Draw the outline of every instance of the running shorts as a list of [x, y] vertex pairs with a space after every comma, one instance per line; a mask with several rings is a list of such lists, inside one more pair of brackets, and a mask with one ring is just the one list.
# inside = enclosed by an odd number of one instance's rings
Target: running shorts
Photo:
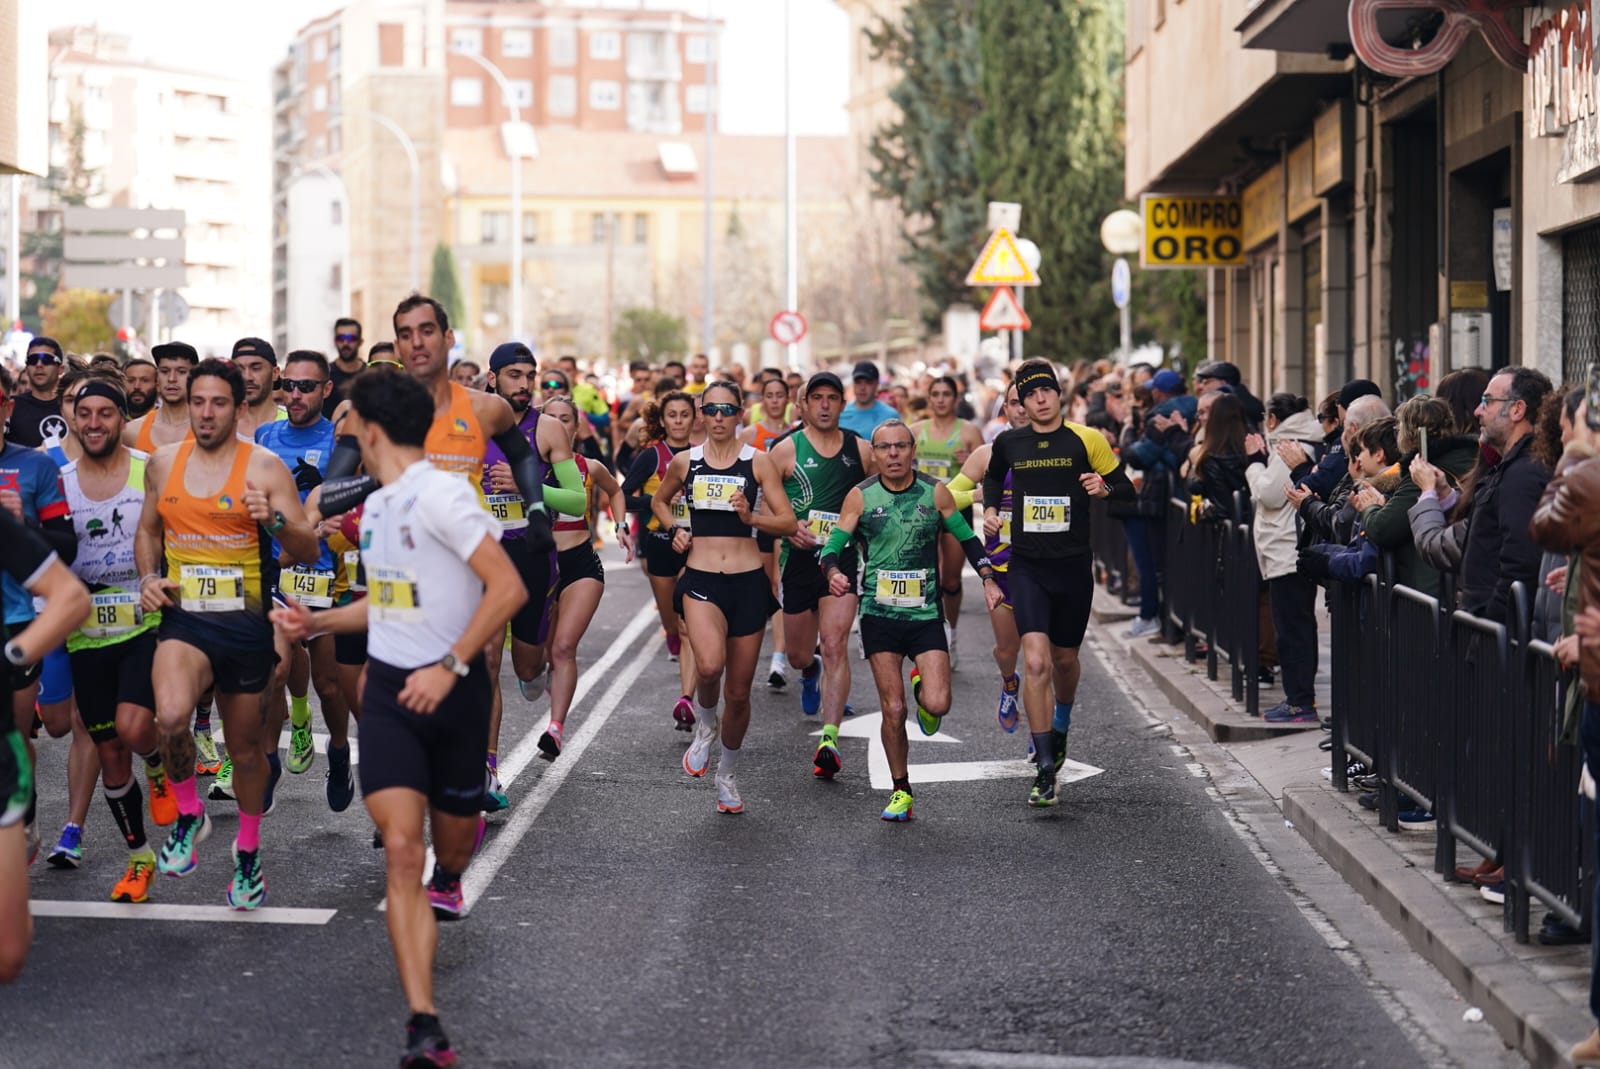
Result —
[[270, 641], [263, 649], [243, 649], [220, 643], [191, 629], [177, 615], [164, 615], [159, 630], [158, 641], [178, 641], [203, 653], [209, 660], [215, 691], [222, 694], [258, 694], [266, 689], [271, 679], [278, 657]]
[[473, 658], [468, 676], [459, 679], [432, 714], [420, 714], [404, 708], [398, 697], [411, 671], [373, 660], [369, 661], [362, 697], [360, 781], [364, 797], [389, 788], [405, 788], [424, 794], [432, 808], [454, 816], [475, 817], [482, 811], [490, 700], [490, 681], [483, 656]]
[[559, 577], [558, 596], [574, 583], [584, 579], [593, 579], [603, 584], [605, 580], [603, 564], [591, 543], [585, 542], [557, 553], [557, 564]]
[[640, 539], [647, 574], [654, 577], [667, 578], [677, 578], [686, 566], [687, 553], [678, 553], [672, 549], [670, 536], [648, 531], [641, 534]]
[[336, 664], [349, 667], [358, 667], [367, 663], [367, 654], [368, 634], [364, 629], [359, 632], [334, 634]]
[[558, 583], [556, 555], [553, 550], [540, 554], [533, 553], [525, 539], [505, 539], [501, 544], [516, 567], [528, 594], [527, 600], [509, 622], [513, 639], [532, 645], [541, 645], [548, 641]]
[[860, 619], [860, 631], [863, 650], [868, 659], [877, 653], [891, 653], [913, 659], [923, 653], [934, 651], [949, 652], [942, 619], [906, 620], [862, 612]]
[[0, 729], [0, 828], [9, 827], [22, 822], [32, 801], [33, 789], [32, 767], [23, 735], [12, 728], [8, 718]]
[[1052, 646], [1059, 648], [1079, 648], [1085, 635], [1092, 605], [1093, 581], [1090, 554], [1035, 563], [1013, 554], [1008, 562], [1009, 592], [1018, 634], [1045, 633]]
[[5, 667], [9, 674], [10, 688], [14, 693], [24, 691], [40, 680], [42, 667], [39, 662], [23, 666], [12, 665], [8, 663]]
[[71, 654], [71, 669], [76, 685], [77, 706], [83, 723], [96, 744], [117, 740], [116, 712], [119, 704], [129, 704], [153, 711], [155, 706], [152, 678], [152, 668], [157, 642], [155, 632], [149, 631], [112, 645], [79, 650]]
[[686, 568], [674, 589], [673, 607], [679, 616], [683, 615], [685, 597], [715, 605], [726, 618], [728, 638], [740, 637], [764, 631], [769, 618], [779, 607], [772, 594], [770, 581], [764, 569], [731, 574]]
[[1003, 596], [1000, 606], [1008, 610], [1013, 610], [1011, 598], [1009, 575], [1008, 570], [994, 569], [993, 577]]
[[73, 674], [68, 653], [63, 645], [46, 654], [40, 665], [40, 690], [37, 700], [42, 706], [68, 700], [73, 694]]
[[[831, 596], [816, 555], [806, 551], [791, 549], [780, 578], [782, 608], [785, 615], [799, 615], [815, 611], [824, 597]], [[852, 545], [840, 554], [840, 571], [852, 579], [852, 593], [855, 593], [858, 571], [857, 552]]]

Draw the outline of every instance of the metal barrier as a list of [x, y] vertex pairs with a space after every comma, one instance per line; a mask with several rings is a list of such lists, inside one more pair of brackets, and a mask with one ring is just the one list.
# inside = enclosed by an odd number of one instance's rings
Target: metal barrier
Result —
[[[1127, 541], [1121, 518], [1110, 515], [1108, 503], [1104, 499], [1092, 498], [1090, 504], [1090, 545], [1096, 568], [1096, 578], [1109, 588], [1116, 584], [1119, 600], [1125, 605], [1138, 605], [1138, 595], [1130, 580], [1137, 573]], [[1145, 576], [1137, 576], [1141, 584], [1146, 581]], [[1148, 581], [1156, 583], [1156, 577], [1152, 576]]]
[[[1393, 788], [1421, 808], [1433, 810], [1438, 790], [1439, 732], [1450, 717], [1449, 708], [1442, 699], [1448, 688], [1441, 686], [1443, 633], [1439, 600], [1401, 585], [1388, 587], [1387, 635], [1382, 645], [1387, 654], [1384, 693], [1393, 700], [1372, 704], [1392, 713], [1380, 734], [1379, 764]], [[1395, 831], [1397, 822], [1384, 821]]]

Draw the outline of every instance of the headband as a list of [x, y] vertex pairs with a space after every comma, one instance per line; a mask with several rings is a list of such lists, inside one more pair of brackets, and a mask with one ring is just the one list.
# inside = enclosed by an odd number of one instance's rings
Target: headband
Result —
[[1060, 383], [1053, 371], [1040, 368], [1029, 371], [1017, 379], [1015, 383], [1020, 401], [1024, 401], [1030, 393], [1040, 389], [1050, 389], [1060, 394]]
[[97, 396], [110, 400], [125, 417], [127, 413], [127, 405], [125, 393], [114, 385], [100, 380], [89, 380], [78, 393], [74, 401], [74, 409], [84, 398]]

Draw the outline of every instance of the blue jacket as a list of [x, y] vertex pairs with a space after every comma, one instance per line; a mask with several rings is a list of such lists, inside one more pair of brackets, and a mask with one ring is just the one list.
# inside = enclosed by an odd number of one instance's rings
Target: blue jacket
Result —
[[1165, 432], [1157, 431], [1152, 421], [1155, 417], [1181, 414], [1192, 430], [1195, 422], [1198, 405], [1197, 399], [1186, 393], [1163, 401], [1145, 415], [1143, 436], [1129, 445], [1123, 459], [1132, 466], [1148, 472], [1162, 471], [1177, 472], [1186, 455], [1193, 436], [1172, 427]]

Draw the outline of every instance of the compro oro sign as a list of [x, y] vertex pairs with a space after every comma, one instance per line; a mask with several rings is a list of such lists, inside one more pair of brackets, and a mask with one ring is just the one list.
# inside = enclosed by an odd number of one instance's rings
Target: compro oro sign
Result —
[[1140, 262], [1143, 268], [1184, 268], [1242, 266], [1245, 262], [1243, 240], [1243, 211], [1240, 198], [1224, 196], [1177, 196], [1145, 193], [1142, 198], [1143, 239]]

